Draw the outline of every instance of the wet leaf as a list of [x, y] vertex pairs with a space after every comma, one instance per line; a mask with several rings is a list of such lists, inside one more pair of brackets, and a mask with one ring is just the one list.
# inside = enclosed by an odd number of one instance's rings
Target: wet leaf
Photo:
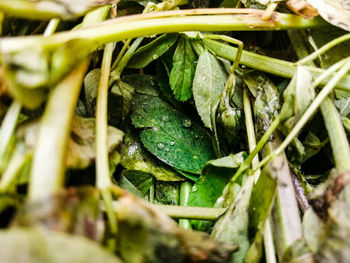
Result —
[[121, 155], [120, 164], [124, 167], [129, 170], [135, 170], [144, 172], [152, 174], [157, 180], [166, 181], [179, 181], [183, 180], [172, 168], [166, 165], [159, 161], [154, 157], [144, 148], [137, 135], [135, 131], [133, 131], [131, 127], [125, 129], [126, 135], [125, 133], [124, 143], [120, 147], [120, 153]]
[[97, 243], [83, 237], [57, 232], [39, 231], [34, 229], [26, 228], [13, 228], [13, 229], [0, 232], [0, 257], [3, 262], [26, 262], [31, 263], [46, 262], [59, 263], [64, 262], [87, 263], [93, 263], [101, 261], [108, 263], [121, 263], [122, 261], [102, 247]]
[[159, 37], [148, 44], [144, 46], [143, 46], [136, 51], [130, 60], [128, 64], [129, 69], [130, 68], [143, 68], [147, 66], [148, 64], [157, 59], [165, 53], [171, 48], [171, 46], [175, 44], [177, 39], [177, 34], [164, 34]]
[[205, 126], [212, 129], [211, 115], [215, 105], [218, 99], [224, 88], [226, 82], [227, 76], [226, 72], [222, 67], [217, 59], [209, 51], [205, 50], [200, 56], [198, 62], [193, 83], [193, 94], [197, 110]]
[[138, 128], [145, 128], [141, 133], [141, 140], [147, 149], [158, 158], [167, 164], [177, 169], [196, 174], [200, 174], [205, 163], [209, 160], [215, 158], [213, 150], [211, 146], [211, 141], [205, 130], [200, 126], [182, 113], [178, 112], [169, 105], [165, 103], [160, 103], [153, 101], [155, 103], [143, 105], [132, 114], [132, 123]]
[[172, 69], [170, 73], [169, 82], [174, 93], [176, 99], [180, 101], [185, 101], [191, 97], [192, 93], [192, 84], [194, 76], [195, 70], [195, 60], [196, 58], [191, 46], [190, 41], [186, 38], [181, 38], [175, 51], [173, 58], [173, 65]]

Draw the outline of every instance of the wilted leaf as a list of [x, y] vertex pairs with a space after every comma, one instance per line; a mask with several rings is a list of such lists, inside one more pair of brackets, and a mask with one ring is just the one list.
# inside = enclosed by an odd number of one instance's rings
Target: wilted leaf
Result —
[[222, 244], [209, 238], [206, 234], [193, 231], [188, 231], [178, 228], [172, 220], [149, 204], [126, 195], [118, 198], [118, 228], [120, 230], [117, 236], [118, 250], [122, 258], [126, 263], [151, 262], [184, 263], [182, 262], [195, 263], [214, 263], [218, 262], [223, 263], [227, 261], [231, 254], [235, 250], [235, 246]]
[[313, 7], [317, 9], [321, 16], [330, 23], [345, 30], [350, 31], [350, 5], [348, 0], [307, 0]]
[[196, 58], [192, 49], [190, 42], [187, 38], [181, 38], [175, 51], [173, 58], [173, 65], [172, 69], [170, 73], [169, 82], [177, 100], [185, 101], [191, 97], [192, 93], [192, 83], [194, 75], [195, 69], [195, 60]]
[[[66, 162], [69, 167], [79, 169], [83, 169], [87, 167], [95, 158], [95, 120], [92, 118], [82, 118], [75, 116], [72, 125], [71, 137], [68, 143], [67, 154], [68, 152]], [[123, 132], [109, 125], [108, 130], [108, 151], [111, 152], [122, 142], [124, 134]]]
[[232, 204], [228, 209], [224, 215], [215, 223], [211, 236], [215, 239], [223, 242], [239, 244], [239, 249], [233, 256], [232, 262], [239, 263], [244, 262], [245, 256], [250, 246], [249, 233], [249, 203], [254, 183], [254, 177], [252, 176], [247, 179], [247, 180]]
[[177, 39], [177, 34], [164, 34], [151, 42], [147, 45], [143, 46], [136, 51], [130, 60], [128, 64], [128, 67], [133, 68], [143, 68], [147, 66], [148, 64], [157, 59], [170, 49], [171, 46], [174, 45]]
[[313, 8], [306, 0], [288, 0], [287, 3], [288, 8], [295, 13], [307, 19], [311, 19], [318, 15], [317, 9]]
[[41, 0], [37, 1], [25, 0], [2, 0], [0, 3], [0, 9], [9, 14], [29, 19], [41, 19], [45, 20], [53, 18], [73, 19], [83, 15], [87, 12], [96, 7], [109, 3], [118, 2], [114, 0], [76, 0], [72, 1], [68, 0]]
[[213, 128], [212, 125], [211, 116], [214, 106], [222, 92], [226, 83], [227, 75], [225, 71], [222, 67], [217, 59], [209, 51], [205, 50], [200, 56], [198, 62], [193, 83], [193, 94], [197, 110], [205, 126], [211, 129]]
[[12, 229], [0, 232], [0, 253], [1, 261], [6, 262], [21, 262], [34, 263], [43, 262], [60, 263], [64, 262], [87, 263], [95, 263], [101, 261], [108, 263], [121, 263], [121, 260], [103, 248], [97, 243], [83, 237], [57, 232], [39, 231], [34, 229], [26, 228], [14, 228]]

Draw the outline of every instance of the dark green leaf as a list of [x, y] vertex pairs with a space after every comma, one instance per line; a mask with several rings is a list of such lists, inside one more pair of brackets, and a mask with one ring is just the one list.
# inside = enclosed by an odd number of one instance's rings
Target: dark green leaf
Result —
[[141, 133], [141, 140], [147, 149], [161, 160], [171, 166], [180, 170], [196, 174], [200, 174], [205, 163], [209, 160], [215, 158], [213, 150], [211, 146], [211, 141], [205, 130], [186, 116], [172, 108], [168, 104], [153, 102], [155, 103], [143, 105], [132, 114], [132, 121], [136, 128], [145, 128]]
[[169, 82], [174, 93], [176, 99], [181, 101], [185, 101], [191, 97], [192, 93], [192, 84], [194, 76], [195, 68], [195, 60], [196, 58], [191, 46], [190, 41], [186, 38], [181, 38], [174, 54], [173, 59], [173, 65], [172, 69], [170, 73]]
[[206, 49], [200, 56], [198, 62], [193, 83], [193, 94], [197, 110], [205, 126], [212, 129], [212, 118], [211, 118], [214, 107], [225, 86], [227, 75], [225, 71], [217, 59]]
[[132, 57], [129, 62], [128, 65], [129, 68], [143, 68], [147, 66], [148, 64], [157, 59], [170, 49], [171, 46], [175, 44], [176, 41], [178, 36], [175, 34], [164, 34], [151, 42], [148, 44], [138, 49]]
[[179, 203], [179, 183], [173, 182], [167, 182], [157, 181], [155, 185], [155, 200], [161, 204], [168, 205], [178, 205]]

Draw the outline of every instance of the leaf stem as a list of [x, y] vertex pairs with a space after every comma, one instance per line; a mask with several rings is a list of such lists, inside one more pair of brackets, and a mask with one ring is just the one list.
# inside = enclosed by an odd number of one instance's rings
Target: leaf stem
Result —
[[204, 220], [216, 220], [225, 213], [226, 209], [227, 208], [212, 208], [196, 207], [176, 206], [160, 205], [156, 205], [156, 207], [169, 216], [173, 218], [182, 219]]
[[59, 191], [62, 186], [64, 181], [65, 165], [65, 155], [67, 143], [70, 133], [71, 124], [75, 106], [80, 90], [81, 85], [89, 62], [85, 61], [77, 67], [52, 90], [47, 102], [44, 114], [43, 114], [36, 144], [31, 171], [31, 179], [29, 183], [28, 195], [29, 201], [33, 201], [47, 197]]
[[[180, 206], [187, 206], [188, 204], [190, 193], [192, 188], [192, 184], [186, 181], [180, 184]], [[179, 226], [185, 229], [192, 229], [192, 227], [189, 219], [180, 219], [179, 222]]]
[[55, 33], [56, 30], [60, 22], [60, 19], [56, 18], [52, 19], [51, 19], [48, 24], [45, 30], [43, 35], [44, 37], [48, 37]]

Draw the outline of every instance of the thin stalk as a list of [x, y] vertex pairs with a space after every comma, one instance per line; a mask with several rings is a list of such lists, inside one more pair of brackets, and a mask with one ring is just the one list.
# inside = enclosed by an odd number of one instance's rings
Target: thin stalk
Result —
[[88, 27], [72, 31], [58, 33], [49, 38], [45, 38], [41, 36], [33, 36], [10, 38], [3, 38], [0, 47], [3, 53], [13, 52], [25, 49], [29, 47], [40, 46], [44, 49], [54, 49], [73, 39], [80, 38], [88, 39], [96, 41], [99, 46], [110, 42], [117, 42], [126, 39], [150, 35], [165, 33], [170, 33], [186, 31], [250, 31], [275, 30], [300, 29], [321, 26], [325, 23], [320, 20], [306, 20], [298, 16], [287, 14], [275, 13], [272, 20], [263, 20], [261, 17], [254, 14], [214, 15], [186, 16], [180, 16], [182, 12], [176, 11], [177, 16], [171, 17], [147, 19], [147, 15], [134, 16], [127, 19], [118, 18]]
[[[192, 187], [191, 183], [190, 183], [186, 181], [182, 183], [181, 182], [180, 191], [180, 206], [188, 206], [189, 197]], [[179, 222], [179, 226], [185, 229], [192, 229], [192, 227], [189, 219], [180, 219]]]
[[31, 179], [29, 183], [28, 196], [29, 200], [33, 201], [47, 197], [58, 192], [61, 188], [64, 182], [65, 166], [65, 158], [66, 148], [69, 136], [74, 110], [84, 76], [89, 62], [85, 61], [77, 67], [52, 90], [47, 102], [44, 114], [43, 114], [36, 144], [31, 171]]
[[119, 62], [116, 67], [111, 73], [111, 79], [115, 81], [115, 80], [119, 80], [122, 72], [133, 55], [134, 53], [141, 43], [143, 39], [142, 37], [135, 39], [131, 46], [130, 47], [125, 53], [124, 55]]
[[[249, 151], [252, 152], [256, 147], [256, 139], [254, 126], [253, 115], [250, 101], [247, 88], [244, 88], [243, 93], [243, 102], [245, 118], [245, 122], [247, 134], [248, 143]], [[252, 167], [253, 169], [257, 166], [259, 162], [259, 158], [257, 154], [252, 160]], [[257, 182], [260, 172], [260, 170], [255, 173], [255, 182]]]
[[50, 20], [48, 25], [45, 30], [43, 35], [44, 37], [48, 37], [52, 35], [56, 30], [60, 22], [60, 19], [55, 18]]
[[2, 171], [4, 163], [4, 157], [10, 143], [11, 137], [12, 136], [15, 129], [16, 125], [21, 109], [21, 105], [16, 101], [13, 101], [11, 105], [7, 112], [5, 117], [1, 125], [0, 134], [0, 172]]
[[[328, 83], [320, 92], [293, 128], [283, 142], [275, 151], [265, 158], [259, 163], [258, 168], [262, 167], [272, 159], [282, 153], [292, 140], [296, 137], [318, 108], [325, 99], [334, 88], [337, 83], [350, 69], [350, 60], [348, 57], [345, 64], [334, 76]], [[324, 73], [326, 74], [328, 70], [334, 70], [330, 68]]]
[[119, 63], [122, 58], [124, 55], [126, 51], [129, 47], [130, 43], [132, 39], [126, 39], [128, 40], [124, 41], [124, 44], [122, 48], [114, 62], [111, 68], [112, 72], [114, 70]]
[[13, 185], [19, 174], [19, 173], [24, 166], [31, 160], [32, 156], [32, 152], [28, 152], [26, 153], [21, 150], [23, 149], [20, 149], [15, 152], [11, 158], [6, 169], [3, 174], [0, 181], [0, 193], [7, 193], [11, 190]]
[[151, 187], [150, 185], [149, 193], [149, 197], [148, 201], [151, 203], [154, 203], [155, 190], [154, 183], [153, 181]]
[[159, 205], [155, 205], [156, 207], [169, 216], [173, 218], [182, 219], [204, 220], [216, 220], [222, 216], [225, 212], [228, 209], [224, 208], [213, 208], [195, 207], [177, 206]]
[[330, 49], [339, 44], [345, 41], [350, 40], [350, 33], [348, 33], [329, 42], [311, 54], [298, 61], [298, 64], [306, 64], [314, 60], [326, 52]]
[[[247, 88], [244, 88], [243, 93], [243, 102], [245, 117], [245, 121], [247, 133], [248, 143], [250, 153], [256, 148], [256, 139], [254, 126], [252, 110]], [[265, 228], [263, 234], [263, 239], [265, 251], [266, 259], [267, 263], [276, 263], [275, 251], [275, 247], [273, 241], [272, 232], [269, 218], [267, 218], [265, 224]], [[259, 160], [258, 154], [252, 159], [252, 168], [254, 169], [258, 166]], [[255, 177], [255, 184], [258, 180], [260, 175], [260, 169], [257, 169], [254, 175]]]
[[[265, 72], [279, 76], [287, 78], [292, 78], [296, 72], [297, 68], [297, 63], [294, 63], [257, 54], [247, 51], [243, 51], [241, 59], [240, 64]], [[234, 62], [237, 52], [237, 48], [231, 46], [224, 43], [213, 40], [205, 39], [204, 38], [203, 42], [206, 47], [213, 53], [219, 56]], [[343, 90], [350, 91], [350, 75], [346, 75], [337, 83], [336, 87]], [[325, 72], [326, 70], [315, 67], [307, 66], [307, 68], [313, 76], [313, 77], [317, 78]], [[320, 84], [326, 85], [330, 80], [333, 75], [331, 74], [325, 78], [320, 81]]]
[[110, 176], [109, 169], [108, 146], [108, 134], [107, 105], [109, 81], [111, 63], [114, 47], [114, 43], [108, 43], [105, 48], [102, 62], [101, 73], [98, 89], [96, 111], [96, 138], [95, 136], [96, 144], [96, 186], [101, 191], [102, 197], [106, 205], [106, 210], [110, 229], [112, 234], [116, 234], [117, 232], [116, 216], [111, 203], [112, 201], [112, 195], [110, 189], [112, 182]]

